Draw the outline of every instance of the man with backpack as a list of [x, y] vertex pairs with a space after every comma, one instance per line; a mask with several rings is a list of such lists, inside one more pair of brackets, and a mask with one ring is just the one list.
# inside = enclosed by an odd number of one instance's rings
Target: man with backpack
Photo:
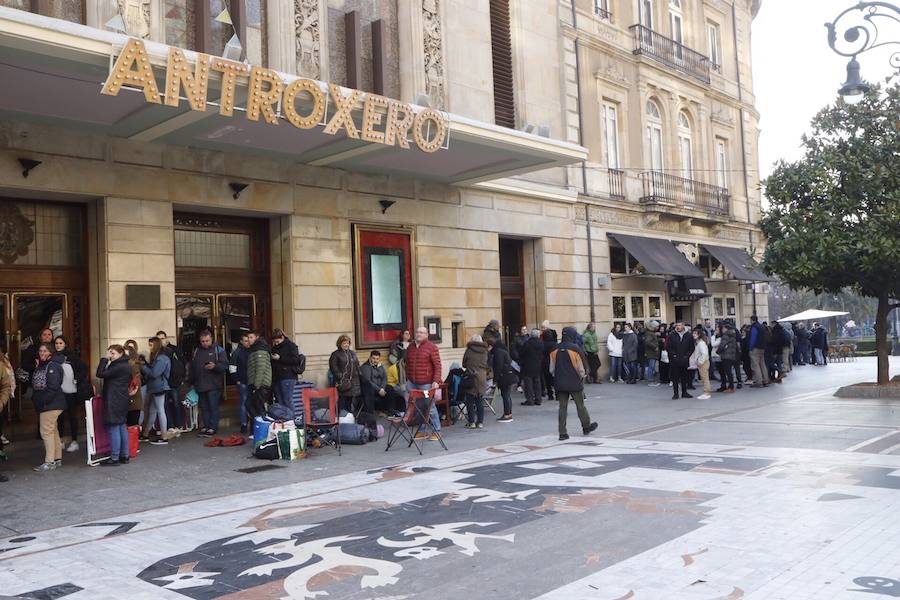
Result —
[[770, 334], [768, 328], [759, 323], [758, 317], [752, 314], [749, 338], [749, 349], [751, 369], [753, 382], [750, 387], [756, 388], [769, 386], [770, 381], [765, 356], [766, 350], [769, 343]]
[[574, 401], [584, 435], [588, 435], [599, 427], [596, 422], [591, 422], [589, 414], [584, 403], [584, 389], [583, 380], [586, 374], [585, 359], [583, 354], [576, 342], [577, 330], [573, 327], [565, 327], [562, 331], [562, 342], [549, 354], [549, 371], [554, 376], [555, 388], [559, 404], [558, 419], [559, 440], [564, 441], [570, 438], [567, 432], [567, 407], [570, 398]]
[[184, 361], [177, 347], [168, 341], [166, 331], [157, 331], [156, 337], [161, 341], [164, 355], [170, 359], [170, 372], [168, 380], [169, 389], [166, 393], [166, 407], [167, 421], [180, 431], [184, 431], [184, 409], [181, 404], [179, 394], [179, 389], [184, 380], [186, 370]]

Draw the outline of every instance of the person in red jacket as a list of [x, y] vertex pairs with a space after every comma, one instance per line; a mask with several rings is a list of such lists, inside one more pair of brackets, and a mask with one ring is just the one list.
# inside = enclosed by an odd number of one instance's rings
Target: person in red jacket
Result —
[[[421, 327], [416, 329], [413, 343], [406, 349], [406, 367], [407, 387], [408, 391], [419, 390], [435, 390], [439, 389], [442, 379], [440, 354], [437, 346], [428, 339], [427, 328]], [[440, 431], [440, 420], [437, 408], [433, 404], [430, 418], [435, 431]], [[417, 440], [428, 437], [425, 426], [422, 426], [416, 436]], [[436, 441], [440, 438], [435, 434], [431, 434], [430, 441]]]

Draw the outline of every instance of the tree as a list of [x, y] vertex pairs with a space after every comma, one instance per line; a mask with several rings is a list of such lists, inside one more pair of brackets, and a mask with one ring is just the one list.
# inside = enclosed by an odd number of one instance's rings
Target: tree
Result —
[[791, 288], [835, 293], [848, 286], [861, 295], [877, 299], [876, 334], [879, 385], [889, 384], [888, 319], [890, 311], [900, 306], [900, 205], [900, 85], [889, 85], [885, 88], [875, 86], [858, 105], [849, 105], [840, 100], [820, 111], [813, 120], [811, 133], [803, 138], [804, 158], [794, 163], [779, 162], [764, 186], [770, 205], [759, 224], [768, 239], [762, 267], [770, 274], [775, 274]]

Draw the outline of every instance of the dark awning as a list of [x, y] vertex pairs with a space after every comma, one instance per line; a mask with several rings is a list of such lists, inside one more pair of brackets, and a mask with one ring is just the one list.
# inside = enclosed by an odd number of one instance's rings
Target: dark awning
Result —
[[667, 286], [668, 292], [672, 300], [679, 301], [695, 301], [699, 299], [710, 295], [707, 291], [705, 280], [702, 276], [700, 277], [680, 277], [667, 282]]
[[706, 244], [701, 245], [714, 257], [732, 274], [735, 279], [745, 281], [771, 281], [768, 277], [760, 271], [758, 266], [743, 248], [724, 247]]
[[634, 236], [616, 233], [608, 234], [623, 246], [644, 268], [647, 274], [689, 277], [705, 277], [699, 268], [688, 261], [682, 253], [677, 250], [670, 240]]

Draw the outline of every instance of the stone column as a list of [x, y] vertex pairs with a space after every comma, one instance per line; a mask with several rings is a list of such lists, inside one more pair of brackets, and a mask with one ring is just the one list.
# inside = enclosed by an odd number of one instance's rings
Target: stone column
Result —
[[[106, 197], [98, 203], [98, 246], [104, 252], [98, 260], [98, 304], [107, 309], [100, 311], [99, 335], [101, 349], [111, 344], [120, 344], [130, 338], [136, 340], [143, 350], [147, 347], [146, 339], [161, 329], [174, 336], [175, 323], [174, 256], [174, 238], [172, 214], [172, 206], [169, 202]], [[131, 310], [126, 305], [126, 287], [130, 284], [159, 286], [160, 305], [158, 310]]]

